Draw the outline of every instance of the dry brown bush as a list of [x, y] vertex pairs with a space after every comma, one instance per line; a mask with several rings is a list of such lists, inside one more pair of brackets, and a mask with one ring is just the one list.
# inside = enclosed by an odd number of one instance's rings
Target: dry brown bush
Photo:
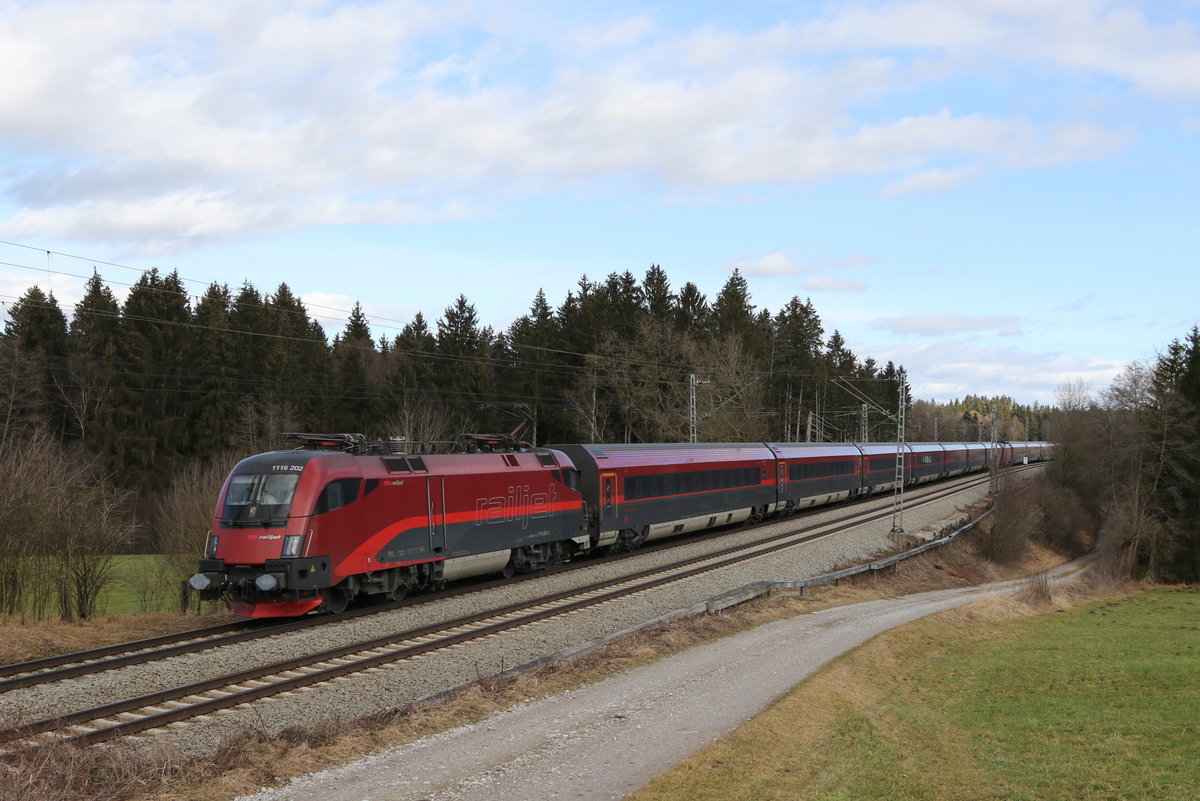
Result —
[[1020, 597], [1032, 604], [1048, 604], [1052, 602], [1053, 598], [1049, 581], [1045, 572], [1038, 572], [1025, 579], [1023, 589]]
[[98, 747], [83, 748], [65, 744], [47, 745], [9, 756], [0, 765], [0, 783], [4, 788], [4, 798], [25, 801], [120, 801], [156, 790], [183, 770], [187, 762], [170, 749], [116, 743]]
[[158, 497], [153, 516], [153, 528], [150, 545], [153, 551], [161, 555], [158, 574], [154, 578], [151, 592], [170, 597], [178, 593], [179, 583], [195, 572], [198, 561], [203, 552], [208, 532], [211, 528], [217, 499], [224, 482], [239, 457], [227, 452], [210, 460], [190, 462], [173, 478], [168, 488]]
[[98, 599], [111, 579], [113, 556], [128, 544], [135, 529], [128, 509], [129, 493], [118, 491], [99, 470], [97, 460], [77, 450], [67, 450], [42, 428], [30, 427], [18, 437], [5, 437], [0, 452], [0, 545], [0, 614], [41, 620], [55, 613], [66, 620], [96, 616]]

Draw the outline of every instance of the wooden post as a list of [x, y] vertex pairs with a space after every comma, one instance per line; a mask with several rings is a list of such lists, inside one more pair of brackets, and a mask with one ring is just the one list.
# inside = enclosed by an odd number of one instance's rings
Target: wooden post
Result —
[[191, 595], [188, 581], [184, 580], [180, 582], [179, 609], [179, 614], [184, 615], [188, 614], [190, 606], [190, 599]]

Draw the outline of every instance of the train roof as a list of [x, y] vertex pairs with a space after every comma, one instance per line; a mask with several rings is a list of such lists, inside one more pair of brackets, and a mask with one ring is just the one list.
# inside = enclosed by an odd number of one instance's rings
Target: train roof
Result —
[[860, 454], [859, 449], [852, 443], [781, 442], [769, 442], [765, 444], [781, 458], [823, 457], [856, 456]]
[[600, 464], [614, 466], [623, 465], [654, 464], [707, 463], [758, 458], [766, 460], [774, 458], [770, 449], [762, 442], [746, 443], [645, 443], [607, 444], [551, 445], [550, 448], [568, 453], [576, 449], [584, 451]]

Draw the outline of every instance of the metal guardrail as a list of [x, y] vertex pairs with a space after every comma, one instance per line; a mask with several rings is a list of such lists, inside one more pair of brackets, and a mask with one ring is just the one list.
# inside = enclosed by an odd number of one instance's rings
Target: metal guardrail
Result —
[[755, 582], [711, 598], [705, 604], [705, 612], [712, 613], [742, 603], [765, 594], [776, 592], [803, 592], [806, 588], [838, 583], [842, 579], [870, 571], [874, 573], [891, 567], [894, 571], [900, 562], [932, 550], [941, 548], [977, 525], [995, 511], [990, 509], [982, 515], [945, 536], [886, 558], [853, 566], [837, 571], [799, 580]]

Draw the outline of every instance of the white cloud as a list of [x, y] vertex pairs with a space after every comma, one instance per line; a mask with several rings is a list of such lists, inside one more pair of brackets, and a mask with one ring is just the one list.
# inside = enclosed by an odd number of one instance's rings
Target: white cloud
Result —
[[980, 174], [981, 168], [977, 165], [954, 169], [932, 168], [911, 173], [884, 186], [881, 193], [887, 196], [897, 196], [916, 191], [942, 191], [954, 188]]
[[1200, 91], [1200, 49], [1190, 28], [1152, 24], [1136, 11], [1111, 10], [1079, 0], [1063, 5], [911, 2], [835, 7], [825, 19], [744, 31], [707, 27], [670, 33], [646, 15], [582, 23], [548, 14], [527, 29], [506, 20], [504, 9], [468, 1], [438, 6], [417, 3], [221, 5], [192, 0], [111, 5], [63, 1], [22, 5], [0, 22], [0, 148], [9, 164], [0, 189], [20, 211], [2, 224], [17, 237], [49, 236], [129, 244], [126, 253], [166, 253], [202, 244], [332, 223], [404, 223], [456, 218], [524, 194], [567, 192], [630, 183], [670, 196], [715, 199], [744, 188], [817, 183], [846, 176], [876, 176], [889, 194], [948, 189], [990, 170], [1046, 168], [1104, 157], [1128, 143], [1130, 134], [1086, 121], [1037, 122], [1001, 113], [944, 109], [904, 116], [862, 110], [914, 78], [904, 51], [987, 64], [1036, 63], [1125, 78], [1150, 92], [1183, 95]]
[[572, 44], [577, 48], [588, 50], [603, 50], [633, 46], [648, 37], [657, 28], [651, 16], [642, 14], [610, 22], [584, 25], [572, 36]]
[[985, 70], [987, 64], [1018, 62], [1116, 77], [1156, 96], [1189, 98], [1200, 95], [1200, 42], [1192, 25], [1184, 22], [1153, 23], [1137, 8], [1095, 0], [1059, 0], [1055, 2], [996, 0], [914, 0], [867, 5], [855, 3], [837, 7], [825, 18], [805, 24], [800, 33], [807, 46], [820, 51], [899, 49], [943, 54], [959, 63]]
[[[781, 252], [775, 252], [747, 262], [738, 262], [738, 266], [744, 275], [759, 276], [797, 276], [808, 272], [837, 270], [853, 270], [872, 266], [878, 263], [878, 259], [868, 254], [855, 253], [801, 260]], [[842, 289], [853, 289], [864, 288], [863, 285], [848, 282]], [[834, 279], [821, 279], [826, 282]]]
[[846, 255], [825, 257], [812, 260], [807, 263], [808, 269], [815, 270], [842, 269], [857, 269], [871, 267], [879, 263], [878, 257], [863, 253], [851, 253]]
[[1095, 296], [1090, 293], [1053, 307], [1055, 312], [1076, 312], [1081, 311], [1093, 305], [1095, 301]]
[[751, 276], [782, 276], [799, 274], [804, 271], [804, 267], [794, 259], [780, 252], [768, 254], [754, 261], [739, 264], [742, 273]]
[[1057, 389], [1069, 382], [1082, 379], [1095, 387], [1107, 387], [1126, 364], [1122, 361], [1069, 355], [1061, 353], [1028, 351], [992, 346], [976, 346], [948, 340], [914, 347], [883, 346], [877, 345], [855, 346], [856, 350], [872, 353], [881, 363], [890, 360], [906, 368], [915, 398], [945, 401], [970, 393], [985, 395], [1008, 395], [1024, 403], [1054, 404]]
[[809, 278], [803, 282], [803, 287], [808, 290], [815, 291], [848, 291], [857, 292], [867, 290], [867, 284], [824, 275]]
[[938, 312], [877, 319], [872, 322], [873, 327], [902, 334], [914, 334], [930, 336], [956, 335], [983, 332], [993, 332], [1005, 336], [1021, 335], [1020, 319], [1014, 316], [977, 316]]

